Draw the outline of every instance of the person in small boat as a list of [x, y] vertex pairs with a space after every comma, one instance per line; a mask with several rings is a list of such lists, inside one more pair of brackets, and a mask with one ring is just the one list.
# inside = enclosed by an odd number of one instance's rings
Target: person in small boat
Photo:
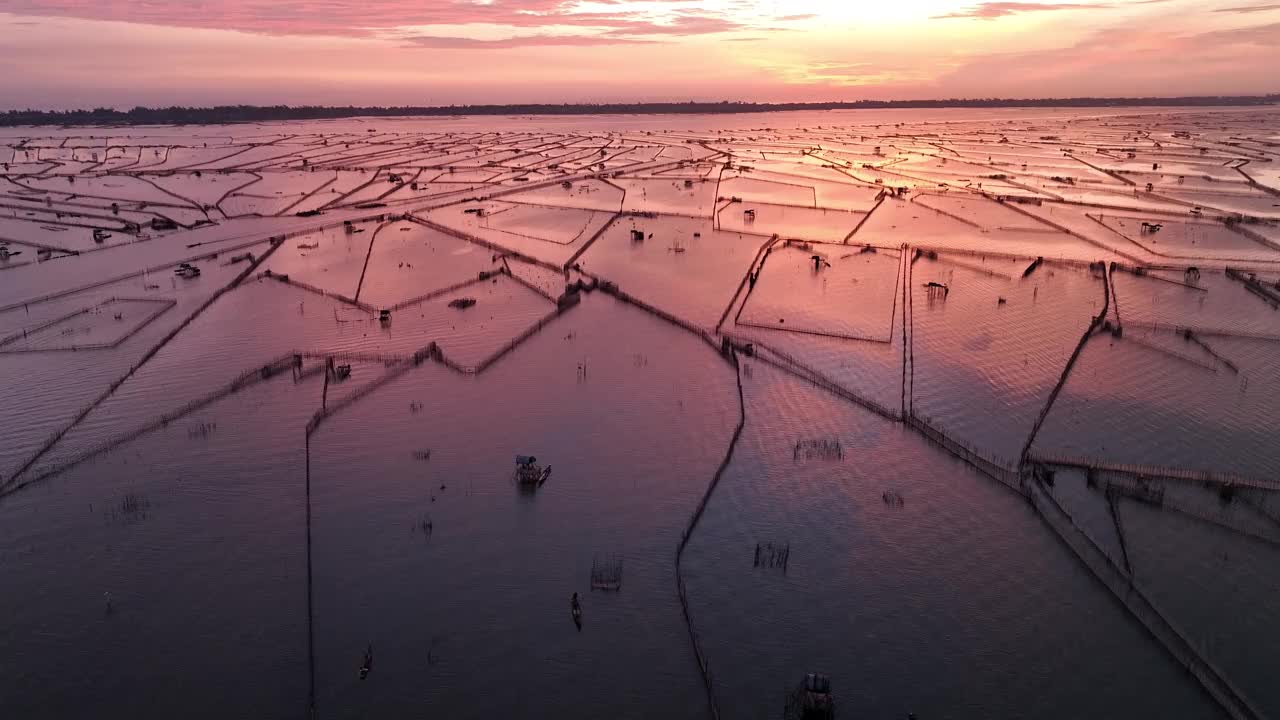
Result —
[[361, 666], [359, 670], [359, 676], [361, 680], [366, 679], [371, 670], [373, 661], [372, 648], [371, 643], [367, 648], [364, 654]]

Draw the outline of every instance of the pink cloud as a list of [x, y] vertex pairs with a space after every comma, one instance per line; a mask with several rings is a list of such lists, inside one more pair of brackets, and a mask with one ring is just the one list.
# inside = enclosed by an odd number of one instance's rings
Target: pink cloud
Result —
[[1263, 25], [1212, 31], [1193, 36], [1194, 41], [1209, 43], [1240, 44], [1250, 44], [1267, 46], [1273, 49], [1280, 44], [1280, 23], [1271, 23]]
[[1199, 95], [1276, 92], [1276, 83], [1267, 58], [1274, 58], [1274, 48], [1280, 44], [1280, 22], [1259, 26], [1192, 33], [1136, 28], [1109, 28], [1095, 32], [1071, 47], [1012, 53], [997, 53], [975, 56], [933, 83], [960, 97], [981, 95], [1033, 97], [1052, 87], [1054, 96]]
[[[1070, 10], [1094, 10], [1111, 9], [1119, 6], [1111, 3], [1077, 3], [1073, 2], [1059, 3], [1012, 2], [983, 2], [964, 10], [934, 17], [931, 19], [947, 19], [974, 18], [991, 20], [1025, 13]], [[1139, 0], [1127, 4], [1134, 5], [1143, 5], [1167, 2], [1169, 0]]]
[[492, 40], [444, 36], [425, 36], [419, 35], [403, 38], [410, 46], [437, 49], [503, 49], [521, 47], [580, 46], [596, 46], [630, 44], [651, 44], [658, 41], [607, 36], [575, 35], [542, 35], [520, 36]]
[[[666, 23], [659, 23], [643, 21], [628, 21], [609, 31], [611, 35], [657, 35], [686, 36], [730, 32], [747, 28], [744, 24], [719, 17], [697, 13], [681, 13]], [[762, 28], [751, 28], [757, 30]]]
[[1280, 4], [1271, 4], [1269, 5], [1246, 6], [1216, 9], [1214, 12], [1223, 13], [1245, 14], [1275, 10], [1280, 10]]
[[933, 19], [977, 18], [984, 19], [993, 19], [1030, 12], [1084, 9], [1093, 9], [1111, 7], [1107, 5], [1095, 5], [1075, 3], [1048, 3], [1044, 4], [1023, 2], [985, 2], [968, 9], [934, 17]]
[[654, 23], [633, 3], [623, 0], [608, 2], [613, 12], [575, 12], [577, 3], [570, 0], [494, 0], [484, 3], [473, 0], [446, 0], [426, 3], [414, 0], [214, 0], [207, 2], [151, 2], [144, 0], [6, 0], [3, 11], [19, 15], [115, 21], [173, 27], [230, 30], [262, 34], [293, 35], [371, 36], [381, 31], [416, 25], [451, 26], [486, 24], [525, 29], [560, 26], [592, 27], [613, 35], [697, 35], [730, 31], [747, 27], [742, 22], [707, 13], [675, 10], [671, 22]]

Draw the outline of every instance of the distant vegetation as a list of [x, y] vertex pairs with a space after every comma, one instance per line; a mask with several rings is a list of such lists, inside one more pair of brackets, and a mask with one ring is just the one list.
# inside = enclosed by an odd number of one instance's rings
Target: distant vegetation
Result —
[[424, 117], [485, 115], [695, 114], [716, 114], [784, 111], [905, 108], [1007, 108], [1185, 106], [1262, 106], [1280, 103], [1280, 93], [1262, 96], [1246, 96], [1130, 98], [962, 99], [796, 103], [698, 102], [672, 103], [550, 104], [462, 105], [428, 107], [408, 106], [397, 107], [263, 106], [172, 107], [158, 108], [135, 107], [129, 110], [103, 109], [62, 111], [13, 110], [0, 114], [0, 126], [43, 125], [83, 126], [99, 125], [213, 124], [292, 120], [334, 119], [360, 117]]

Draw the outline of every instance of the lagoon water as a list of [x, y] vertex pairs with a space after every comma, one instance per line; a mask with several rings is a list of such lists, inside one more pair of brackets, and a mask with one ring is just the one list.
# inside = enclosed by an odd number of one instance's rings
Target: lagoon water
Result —
[[[0, 647], [0, 712], [7, 717], [609, 717], [782, 718], [787, 694], [809, 671], [830, 674], [840, 718], [1225, 717], [1211, 674], [1257, 717], [1280, 715], [1280, 695], [1267, 675], [1280, 642], [1274, 591], [1280, 579], [1280, 452], [1273, 435], [1280, 399], [1280, 194], [1267, 167], [1280, 160], [1280, 113], [1256, 108], [786, 113], [744, 116], [388, 119], [198, 127], [0, 129]], [[553, 468], [546, 484], [528, 490], [512, 480], [516, 454]], [[593, 563], [622, 560], [621, 589], [591, 590]], [[1140, 609], [1099, 579], [1121, 576], [1151, 602]], [[758, 564], [757, 546], [788, 547], [785, 568]], [[1177, 648], [1151, 630], [1151, 611], [1188, 641]], [[1069, 530], [1045, 520], [1037, 492], [1062, 507]], [[582, 596], [582, 627], [569, 616], [572, 593]], [[1104, 561], [1076, 554], [1082, 537]]]

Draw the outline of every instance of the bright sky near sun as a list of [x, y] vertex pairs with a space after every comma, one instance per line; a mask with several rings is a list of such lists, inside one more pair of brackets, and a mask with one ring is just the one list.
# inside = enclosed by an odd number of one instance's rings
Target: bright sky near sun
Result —
[[1280, 2], [1261, 0], [1089, 0], [1001, 2], [974, 0], [341, 0], [0, 0], [0, 109], [185, 104], [414, 104], [721, 100], [786, 101], [992, 97], [1138, 96], [1270, 93], [1280, 91]]

